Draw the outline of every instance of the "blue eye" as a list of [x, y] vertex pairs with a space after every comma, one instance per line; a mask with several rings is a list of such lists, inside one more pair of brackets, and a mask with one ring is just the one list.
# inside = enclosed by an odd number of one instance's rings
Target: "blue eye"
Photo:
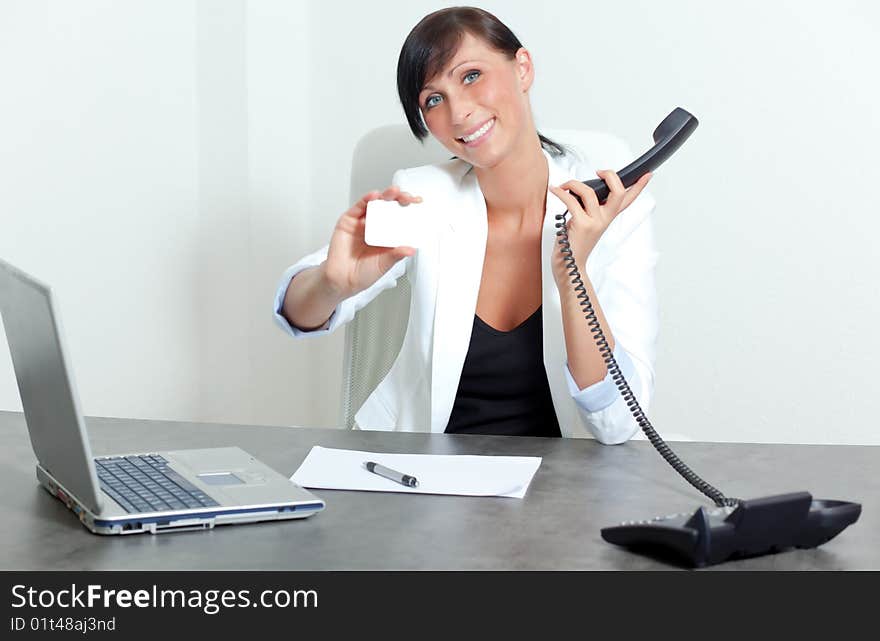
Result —
[[435, 94], [428, 97], [425, 102], [425, 108], [429, 109], [439, 103], [434, 101], [436, 98], [439, 102], [440, 96]]
[[[464, 76], [464, 80], [467, 81], [467, 79], [473, 76], [475, 77], [475, 80], [480, 74], [480, 72], [476, 70], [471, 70]], [[470, 84], [470, 82], [467, 83]]]

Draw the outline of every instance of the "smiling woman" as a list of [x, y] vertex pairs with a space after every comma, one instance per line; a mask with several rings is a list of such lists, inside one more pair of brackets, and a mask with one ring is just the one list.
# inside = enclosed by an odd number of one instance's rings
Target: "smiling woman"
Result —
[[[650, 174], [626, 190], [617, 175], [573, 158], [564, 147], [538, 134], [528, 96], [536, 74], [530, 53], [498, 18], [477, 8], [455, 7], [434, 12], [420, 21], [406, 38], [398, 59], [398, 94], [411, 130], [420, 141], [432, 134], [454, 157], [449, 162], [396, 171], [389, 189], [369, 193], [339, 218], [329, 244], [290, 267], [280, 281], [275, 300], [276, 322], [293, 337], [317, 336], [336, 330], [384, 290], [406, 277], [412, 289], [410, 316], [403, 344], [391, 369], [354, 416], [358, 427], [372, 429], [536, 436], [594, 437], [606, 444], [627, 441], [638, 429], [588, 330], [557, 239], [554, 214], [572, 213], [566, 223], [571, 257], [585, 275], [583, 284], [615, 359], [643, 408], [648, 407], [653, 390], [657, 314], [653, 275], [655, 259], [650, 197], [637, 199]], [[366, 204], [379, 198], [400, 203], [432, 202], [434, 215], [449, 219], [433, 246], [384, 248], [367, 245], [364, 239]], [[604, 206], [581, 181], [600, 175], [612, 190]], [[632, 214], [613, 236], [603, 235], [611, 222], [633, 203]]]
[[[428, 136], [429, 132], [422, 115], [422, 110], [429, 111], [444, 99], [442, 94], [431, 91], [434, 87], [425, 84], [426, 79], [435, 77], [439, 71], [448, 65], [456, 53], [464, 54], [472, 49], [476, 39], [482, 40], [491, 50], [490, 57], [500, 56], [512, 62], [523, 46], [514, 33], [491, 13], [475, 8], [454, 8], [439, 11], [426, 16], [411, 32], [404, 43], [399, 56], [397, 74], [397, 84], [400, 100], [411, 130], [420, 141]], [[461, 84], [470, 84], [475, 82], [484, 74], [481, 65], [490, 61], [464, 60], [462, 70], [456, 65], [450, 73], [458, 73]], [[565, 153], [564, 147], [555, 142], [538, 134], [544, 149], [557, 156]], [[473, 68], [467, 67], [467, 62], [474, 62]]]

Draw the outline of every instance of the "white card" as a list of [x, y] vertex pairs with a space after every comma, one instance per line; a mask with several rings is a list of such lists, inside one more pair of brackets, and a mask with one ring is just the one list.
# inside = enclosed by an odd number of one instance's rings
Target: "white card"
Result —
[[436, 241], [439, 223], [436, 213], [423, 203], [412, 203], [404, 207], [395, 201], [387, 201], [379, 199], [367, 202], [365, 241], [367, 245], [386, 247], [408, 246], [418, 249]]

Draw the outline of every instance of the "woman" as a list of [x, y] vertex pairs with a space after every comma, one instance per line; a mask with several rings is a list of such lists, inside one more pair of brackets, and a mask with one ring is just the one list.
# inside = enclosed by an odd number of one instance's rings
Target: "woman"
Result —
[[[329, 244], [286, 270], [276, 294], [275, 315], [280, 325], [294, 337], [316, 336], [333, 331], [405, 273], [413, 288], [410, 320], [401, 350], [389, 373], [355, 416], [359, 428], [547, 436], [593, 436], [606, 444], [628, 440], [638, 428], [616, 388], [586, 324], [557, 242], [554, 215], [569, 210], [568, 234], [574, 256], [606, 338], [642, 407], [647, 409], [653, 390], [653, 366], [657, 319], [652, 273], [656, 259], [650, 215], [652, 200], [646, 195], [609, 230], [609, 225], [636, 200], [650, 178], [650, 173], [626, 190], [613, 170], [594, 171], [536, 132], [528, 95], [535, 73], [530, 54], [511, 31], [491, 14], [475, 8], [457, 7], [428, 14], [407, 36], [398, 61], [398, 92], [411, 129], [420, 140], [430, 133], [455, 156], [447, 163], [398, 171], [386, 191], [368, 193], [339, 218]], [[366, 203], [377, 198], [408, 204], [424, 201], [442, 205], [449, 222], [433, 247], [369, 247], [364, 241]], [[600, 176], [612, 189], [606, 203], [600, 207], [594, 192], [579, 181]], [[610, 327], [604, 310], [614, 310]]]

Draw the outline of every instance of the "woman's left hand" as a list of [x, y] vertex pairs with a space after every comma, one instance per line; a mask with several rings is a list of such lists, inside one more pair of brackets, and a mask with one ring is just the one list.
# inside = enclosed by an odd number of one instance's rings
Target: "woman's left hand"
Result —
[[[571, 215], [567, 222], [567, 229], [570, 246], [578, 268], [584, 277], [586, 261], [601, 236], [616, 216], [631, 204], [648, 183], [653, 174], [647, 173], [628, 189], [624, 187], [616, 172], [609, 170], [600, 170], [595, 173], [608, 184], [610, 193], [605, 203], [600, 205], [594, 190], [578, 180], [569, 181], [557, 187], [551, 186], [550, 191], [566, 205]], [[562, 253], [557, 237], [556, 247], [553, 254], [553, 272], [557, 285], [568, 281], [568, 274], [565, 268], [566, 257]], [[578, 196], [585, 206], [582, 206], [569, 190]]]

